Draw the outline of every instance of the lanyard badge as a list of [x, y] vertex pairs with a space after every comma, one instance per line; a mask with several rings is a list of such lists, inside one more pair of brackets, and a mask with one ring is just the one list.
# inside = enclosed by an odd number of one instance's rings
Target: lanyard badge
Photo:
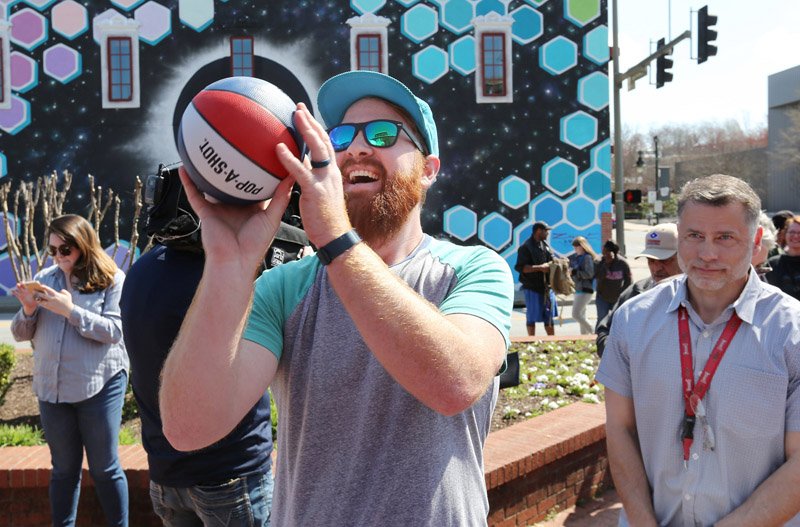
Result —
[[696, 383], [695, 384], [692, 360], [692, 352], [688, 313], [684, 306], [680, 306], [678, 310], [678, 321], [682, 382], [684, 397], [685, 409], [681, 436], [683, 448], [684, 466], [688, 465], [689, 454], [694, 438], [694, 427], [696, 420], [700, 420], [704, 435], [703, 448], [713, 451], [715, 443], [713, 432], [708, 423], [705, 406], [702, 402], [721, 360], [741, 324], [741, 320], [734, 311], [713, 349]]

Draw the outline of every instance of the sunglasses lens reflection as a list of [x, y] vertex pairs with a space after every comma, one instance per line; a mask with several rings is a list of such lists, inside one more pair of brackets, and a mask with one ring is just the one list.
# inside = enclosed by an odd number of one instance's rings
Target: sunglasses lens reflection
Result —
[[393, 146], [397, 140], [399, 132], [399, 127], [397, 123], [391, 121], [377, 120], [372, 122], [353, 124], [343, 124], [335, 127], [329, 130], [329, 136], [335, 151], [340, 152], [346, 150], [351, 144], [359, 131], [363, 130], [367, 143], [376, 148], [387, 148]]
[[53, 246], [48, 246], [48, 254], [51, 256], [55, 256], [57, 252], [62, 256], [66, 257], [70, 255], [72, 250], [70, 246], [65, 244], [63, 244], [57, 247]]

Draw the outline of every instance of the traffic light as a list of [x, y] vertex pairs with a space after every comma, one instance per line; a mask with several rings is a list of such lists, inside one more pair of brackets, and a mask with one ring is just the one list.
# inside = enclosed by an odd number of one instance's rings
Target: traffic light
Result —
[[[671, 48], [667, 53], [657, 56], [656, 63], [657, 68], [656, 73], [656, 87], [658, 88], [662, 87], [665, 83], [672, 81], [673, 75], [669, 69], [673, 67], [673, 62], [670, 58], [672, 51]], [[657, 49], [661, 49], [665, 44], [665, 38], [660, 38], [657, 44]]]
[[637, 204], [641, 203], [642, 199], [642, 191], [638, 189], [632, 189], [624, 191], [624, 202], [627, 204]]
[[698, 64], [706, 61], [709, 57], [717, 54], [717, 47], [710, 42], [717, 40], [717, 32], [711, 29], [717, 22], [717, 16], [708, 14], [708, 6], [704, 6], [698, 12]]

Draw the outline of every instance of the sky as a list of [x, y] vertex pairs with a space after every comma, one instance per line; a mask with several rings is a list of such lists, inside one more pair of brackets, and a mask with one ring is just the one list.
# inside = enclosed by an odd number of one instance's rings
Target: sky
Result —
[[[622, 86], [620, 106], [623, 126], [642, 133], [665, 124], [698, 124], [735, 119], [745, 130], [766, 125], [768, 108], [767, 89], [769, 75], [800, 65], [800, 0], [789, 0], [617, 0], [619, 16], [620, 72], [624, 73], [655, 50], [655, 42], [663, 36], [668, 41], [691, 27], [696, 37], [696, 13], [689, 14], [707, 4], [709, 13], [718, 17], [716, 26], [718, 54], [700, 65], [689, 56], [696, 56], [696, 42], [681, 41], [672, 52], [674, 80], [659, 89], [655, 89], [655, 60], [651, 64], [651, 85], [646, 77], [637, 81], [635, 90], [627, 91], [627, 83]], [[612, 25], [612, 0], [608, 0], [610, 30]]]

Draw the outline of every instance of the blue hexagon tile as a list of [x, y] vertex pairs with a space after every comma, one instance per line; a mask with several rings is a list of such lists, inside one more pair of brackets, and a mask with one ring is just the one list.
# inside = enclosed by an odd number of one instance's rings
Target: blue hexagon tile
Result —
[[462, 241], [466, 241], [477, 233], [477, 214], [470, 209], [461, 205], [457, 205], [445, 211], [443, 216], [444, 226], [444, 231], [448, 234]]

